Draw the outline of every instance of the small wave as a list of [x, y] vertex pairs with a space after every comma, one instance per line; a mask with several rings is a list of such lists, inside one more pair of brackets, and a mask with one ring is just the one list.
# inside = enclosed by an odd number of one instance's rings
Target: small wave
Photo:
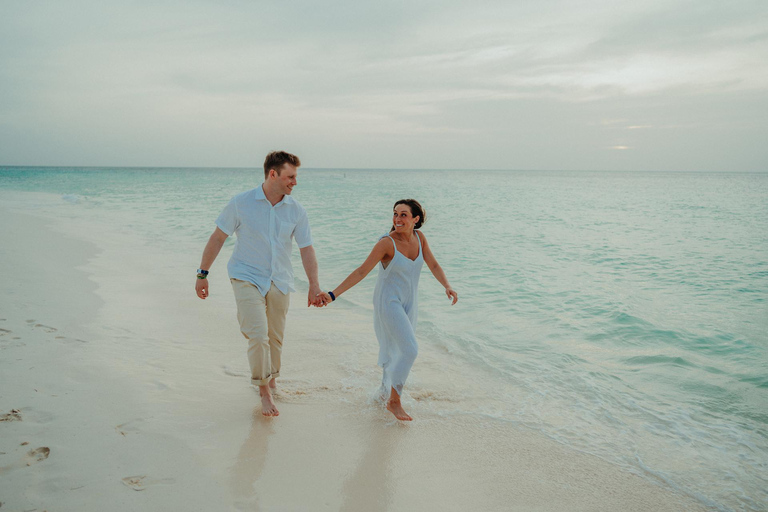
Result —
[[423, 390], [415, 391], [410, 393], [411, 398], [419, 402], [425, 402], [429, 401], [458, 403], [461, 402], [461, 399], [446, 392]]
[[768, 377], [761, 375], [757, 375], [753, 376], [748, 376], [739, 378], [740, 382], [751, 384], [757, 387], [757, 388], [768, 389]]
[[311, 387], [297, 387], [296, 385], [284, 384], [275, 391], [276, 396], [282, 401], [300, 402], [307, 400], [316, 401], [319, 397], [319, 395], [326, 395], [330, 393], [334, 393], [339, 394], [339, 390], [325, 385], [318, 385]]
[[250, 377], [250, 372], [244, 369], [228, 366], [230, 365], [222, 365], [221, 368], [223, 372], [227, 375], [235, 377]]
[[644, 365], [666, 364], [676, 366], [681, 366], [692, 367], [697, 366], [681, 357], [677, 356], [655, 355], [651, 356], [638, 356], [625, 359], [625, 363], [632, 365], [639, 365], [646, 366]]
[[80, 202], [80, 198], [78, 195], [74, 194], [65, 194], [61, 196], [62, 200], [71, 204], [79, 204]]

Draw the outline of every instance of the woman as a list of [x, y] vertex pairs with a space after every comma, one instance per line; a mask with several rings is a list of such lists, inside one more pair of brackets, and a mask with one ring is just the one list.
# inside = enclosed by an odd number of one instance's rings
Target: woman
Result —
[[418, 230], [426, 220], [425, 211], [415, 199], [401, 199], [394, 204], [393, 225], [388, 235], [382, 236], [362, 265], [355, 270], [333, 291], [323, 294], [325, 301], [329, 303], [361, 281], [377, 264], [381, 263], [374, 293], [374, 327], [380, 348], [378, 364], [383, 367], [382, 391], [389, 394], [387, 408], [398, 420], [409, 421], [413, 420], [402, 407], [400, 397], [405, 382], [418, 352], [418, 348], [414, 333], [417, 317], [417, 290], [420, 271], [424, 262], [438, 281], [445, 287], [445, 292], [454, 305], [458, 301], [458, 295], [451, 287], [443, 271], [431, 251], [426, 239]]

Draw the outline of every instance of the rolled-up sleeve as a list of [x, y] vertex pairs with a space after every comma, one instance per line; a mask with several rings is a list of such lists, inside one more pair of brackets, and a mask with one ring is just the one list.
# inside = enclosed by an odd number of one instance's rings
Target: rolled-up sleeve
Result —
[[216, 224], [226, 235], [231, 236], [236, 231], [240, 224], [240, 219], [238, 213], [236, 202], [236, 198], [232, 198], [225, 208], [222, 211], [216, 220]]
[[300, 249], [312, 245], [312, 240], [310, 228], [306, 211], [302, 209], [301, 214], [296, 225], [294, 232], [294, 237]]

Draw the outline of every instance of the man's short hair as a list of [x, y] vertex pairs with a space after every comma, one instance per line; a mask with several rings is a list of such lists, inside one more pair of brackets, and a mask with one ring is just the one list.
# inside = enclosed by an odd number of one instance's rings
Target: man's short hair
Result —
[[267, 155], [264, 164], [265, 179], [269, 176], [270, 169], [275, 169], [279, 176], [284, 164], [290, 164], [298, 168], [301, 164], [300, 159], [295, 155], [282, 151], [273, 151]]

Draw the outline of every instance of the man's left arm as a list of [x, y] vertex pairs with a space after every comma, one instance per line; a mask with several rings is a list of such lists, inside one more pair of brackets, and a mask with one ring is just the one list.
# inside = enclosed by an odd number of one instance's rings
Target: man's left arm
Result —
[[318, 273], [318, 265], [315, 252], [313, 246], [309, 245], [300, 249], [301, 259], [309, 282], [308, 307], [312, 305], [324, 306], [325, 302], [322, 296], [317, 297], [322, 291], [319, 284]]

